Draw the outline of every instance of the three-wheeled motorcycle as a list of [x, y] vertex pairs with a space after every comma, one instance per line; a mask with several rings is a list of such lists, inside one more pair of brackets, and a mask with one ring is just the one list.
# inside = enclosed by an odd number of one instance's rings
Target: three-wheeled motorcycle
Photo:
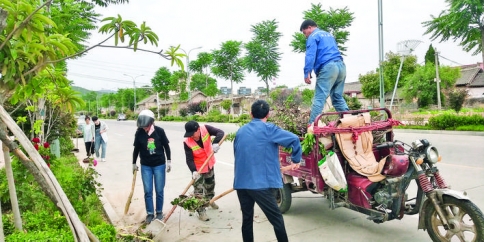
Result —
[[[303, 157], [299, 170], [291, 170], [282, 172], [284, 185], [277, 195], [278, 204], [282, 213], [287, 212], [291, 205], [291, 193], [305, 191], [321, 194], [329, 200], [331, 209], [343, 207], [368, 215], [368, 219], [376, 223], [381, 223], [396, 219], [401, 219], [406, 215], [419, 214], [418, 229], [426, 230], [433, 241], [484, 241], [484, 217], [482, 212], [463, 192], [451, 190], [436, 166], [441, 159], [437, 149], [427, 139], [419, 139], [409, 144], [394, 139], [393, 127], [402, 123], [392, 119], [391, 111], [385, 108], [380, 109], [325, 113], [317, 117], [313, 125], [313, 131], [316, 142], [311, 152]], [[328, 151], [333, 151], [337, 156], [343, 170], [347, 185], [347, 189], [336, 190], [327, 185], [320, 172], [318, 162], [325, 157]], [[291, 161], [291, 154], [281, 148], [279, 154], [281, 166], [288, 166]], [[416, 184], [418, 189], [408, 189], [413, 180]], [[384, 118], [375, 119], [370, 113]], [[320, 150], [322, 146], [324, 142], [324, 150]], [[416, 190], [411, 195], [410, 190]]]

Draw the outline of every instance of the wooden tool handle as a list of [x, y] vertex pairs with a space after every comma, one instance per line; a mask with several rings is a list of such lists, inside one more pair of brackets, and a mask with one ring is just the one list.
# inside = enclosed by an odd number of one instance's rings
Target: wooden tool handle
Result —
[[[166, 222], [176, 209], [177, 205], [173, 205], [173, 206], [169, 212], [167, 213], [163, 222], [166, 223]], [[208, 163], [209, 160], [213, 157], [214, 153], [213, 151], [212, 151], [199, 170], [203, 170]], [[182, 195], [184, 195], [194, 183], [196, 181], [195, 179], [191, 179], [191, 180], [187, 186], [185, 188], [181, 194]], [[225, 139], [226, 139], [227, 135], [224, 135], [222, 139], [219, 141], [218, 145], [221, 146]]]
[[132, 197], [133, 197], [135, 185], [137, 172], [138, 169], [137, 169], [133, 171], [133, 178], [131, 191], [126, 204], [125, 207], [124, 214], [126, 215], [129, 209]]
[[228, 194], [232, 192], [233, 191], [235, 190], [232, 188], [230, 188], [230, 189], [212, 198], [209, 202], [211, 204], [215, 202], [215, 201]]

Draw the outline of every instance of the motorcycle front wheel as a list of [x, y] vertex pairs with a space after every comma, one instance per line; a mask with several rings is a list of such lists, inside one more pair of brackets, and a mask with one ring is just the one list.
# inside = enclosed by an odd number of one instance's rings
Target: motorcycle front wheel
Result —
[[468, 200], [460, 200], [456, 198], [448, 196], [443, 196], [444, 203], [442, 206], [443, 211], [449, 224], [449, 230], [445, 229], [433, 205], [430, 205], [425, 208], [425, 223], [427, 231], [432, 240], [436, 242], [459, 241], [469, 241], [473, 242], [484, 241], [484, 218], [482, 213], [478, 207], [475, 204]]

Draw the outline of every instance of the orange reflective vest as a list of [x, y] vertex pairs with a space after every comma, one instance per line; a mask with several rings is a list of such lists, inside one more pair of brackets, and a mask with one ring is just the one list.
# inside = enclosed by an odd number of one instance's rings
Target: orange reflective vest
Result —
[[215, 165], [215, 159], [213, 155], [207, 164], [201, 172], [200, 168], [213, 151], [211, 141], [211, 137], [204, 125], [200, 125], [200, 137], [203, 144], [203, 148], [198, 145], [195, 140], [191, 137], [186, 138], [184, 141], [187, 145], [192, 151], [195, 165], [197, 169], [198, 173], [206, 173]]

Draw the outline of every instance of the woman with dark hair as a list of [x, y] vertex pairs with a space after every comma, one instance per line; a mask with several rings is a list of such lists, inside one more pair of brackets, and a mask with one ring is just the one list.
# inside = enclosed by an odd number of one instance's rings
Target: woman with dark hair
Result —
[[95, 133], [95, 129], [93, 124], [89, 116], [85, 116], [85, 123], [82, 127], [83, 136], [85, 144], [86, 153], [89, 158], [93, 153], [94, 155], [94, 149]]

